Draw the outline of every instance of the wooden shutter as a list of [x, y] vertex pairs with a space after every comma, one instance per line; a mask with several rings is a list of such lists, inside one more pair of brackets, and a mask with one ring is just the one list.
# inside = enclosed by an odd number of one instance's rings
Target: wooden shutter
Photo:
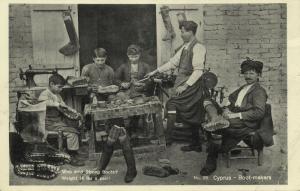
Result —
[[[61, 4], [59, 5], [32, 5], [31, 8], [32, 32], [33, 48], [33, 55], [34, 63], [32, 64], [33, 68], [68, 68], [63, 70], [58, 70], [60, 74], [65, 77], [70, 76], [79, 76], [79, 52], [73, 55], [69, 56], [65, 56], [59, 52], [59, 49], [65, 45], [69, 42], [69, 38], [63, 19], [62, 15], [63, 11], [67, 10], [71, 10], [71, 13], [76, 32], [78, 36], [78, 12], [77, 5], [71, 5]], [[48, 79], [48, 75], [37, 75], [34, 80], [40, 85], [47, 85]]]

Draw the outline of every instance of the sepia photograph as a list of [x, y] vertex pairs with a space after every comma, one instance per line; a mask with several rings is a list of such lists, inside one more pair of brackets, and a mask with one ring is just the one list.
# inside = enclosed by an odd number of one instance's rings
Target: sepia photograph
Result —
[[8, 151], [9, 159], [9, 186], [67, 186], [83, 186], [124, 185], [288, 185], [288, 126], [287, 23], [287, 3], [244, 3], [204, 4], [199, 0], [199, 4], [58, 4], [8, 3], [8, 23], [9, 127], [5, 136], [9, 137]]

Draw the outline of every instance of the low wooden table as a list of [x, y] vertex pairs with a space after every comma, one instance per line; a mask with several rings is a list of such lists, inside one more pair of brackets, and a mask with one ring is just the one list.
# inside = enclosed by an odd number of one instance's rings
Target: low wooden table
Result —
[[[85, 104], [84, 115], [90, 115], [91, 119], [91, 127], [89, 133], [90, 137], [89, 138], [89, 159], [92, 160], [98, 159], [101, 155], [101, 153], [97, 153], [95, 143], [96, 145], [95, 130], [95, 122], [98, 121], [119, 118], [128, 119], [128, 117], [140, 115], [151, 114], [155, 114], [155, 120], [156, 138], [158, 139], [157, 144], [152, 144], [148, 146], [139, 147], [133, 148], [134, 152], [137, 153], [160, 151], [165, 150], [166, 146], [164, 132], [162, 114], [162, 107], [161, 103], [157, 98], [143, 104], [136, 105], [122, 106], [111, 108], [92, 108], [91, 104]], [[118, 155], [118, 151], [113, 154]]]

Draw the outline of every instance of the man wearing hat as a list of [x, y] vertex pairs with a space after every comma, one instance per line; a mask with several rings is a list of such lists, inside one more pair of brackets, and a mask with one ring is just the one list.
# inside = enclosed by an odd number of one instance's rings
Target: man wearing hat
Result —
[[174, 91], [166, 106], [167, 112], [167, 128], [166, 137], [167, 145], [171, 145], [171, 134], [173, 126], [177, 116], [180, 116], [180, 118], [184, 124], [192, 129], [192, 143], [189, 145], [181, 148], [182, 151], [194, 151], [201, 152], [202, 149], [199, 137], [199, 128], [204, 119], [204, 113], [202, 105], [204, 97], [205, 87], [201, 78], [204, 68], [205, 62], [206, 48], [197, 40], [195, 36], [197, 29], [197, 24], [192, 21], [183, 21], [179, 27], [181, 30], [181, 36], [184, 42], [184, 43], [172, 58], [166, 63], [147, 75], [150, 77], [159, 72], [164, 72], [172, 70], [177, 70], [177, 75], [174, 87]]
[[93, 53], [93, 59], [94, 63], [88, 64], [83, 67], [81, 76], [86, 77], [87, 80], [90, 85], [99, 86], [103, 86], [103, 87], [111, 85], [114, 83], [114, 72], [112, 68], [106, 64], [105, 65], [107, 58], [107, 53], [105, 49], [103, 48], [96, 48]]
[[[259, 128], [259, 123], [263, 118], [265, 114], [265, 110], [267, 98], [266, 92], [264, 88], [260, 86], [259, 82], [259, 78], [261, 75], [263, 67], [263, 63], [259, 61], [254, 61], [249, 59], [249, 58], [241, 64], [241, 72], [244, 76], [246, 84], [239, 88], [231, 94], [229, 96], [229, 103], [230, 103], [224, 111], [223, 116], [228, 119], [229, 123], [230, 124], [228, 128], [216, 131], [215, 134], [222, 134], [222, 143], [220, 146], [214, 143], [209, 138], [208, 145], [208, 153], [206, 163], [200, 172], [201, 176], [207, 176], [216, 170], [216, 163], [217, 157], [219, 152], [226, 153], [233, 148], [251, 132], [253, 132]], [[203, 106], [207, 107], [210, 106], [209, 101], [205, 101]]]

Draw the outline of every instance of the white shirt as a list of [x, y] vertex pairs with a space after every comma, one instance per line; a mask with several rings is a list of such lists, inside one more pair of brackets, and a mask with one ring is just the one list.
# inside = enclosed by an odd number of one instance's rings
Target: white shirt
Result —
[[[236, 107], [240, 107], [245, 96], [249, 90], [254, 84], [255, 83], [248, 85], [247, 85], [242, 88], [239, 93], [236, 101], [235, 104]], [[242, 119], [242, 117], [241, 113], [237, 113], [239, 114], [239, 118]]]
[[244, 98], [246, 94], [253, 85], [255, 83], [248, 85], [247, 85], [243, 87], [239, 93], [236, 101], [235, 104], [236, 107], [240, 107]]
[[138, 71], [138, 64], [137, 63], [135, 64], [131, 64], [131, 72], [133, 73], [137, 73]]
[[46, 102], [47, 106], [57, 106], [61, 103], [62, 104], [64, 104], [62, 97], [58, 94], [55, 94], [50, 91], [48, 87], [47, 89], [43, 91], [40, 95], [38, 99], [40, 101], [48, 101]]
[[[199, 43], [196, 43], [192, 50], [193, 52], [193, 57], [192, 61], [193, 71], [191, 75], [186, 82], [187, 85], [192, 86], [201, 76], [203, 72], [204, 66], [205, 57], [206, 53], [206, 49], [205, 46]], [[180, 57], [184, 49], [187, 49], [190, 44], [190, 42], [182, 46], [182, 47], [168, 62], [156, 69], [160, 72], [168, 71], [168, 70], [172, 69], [176, 69], [179, 65]]]

